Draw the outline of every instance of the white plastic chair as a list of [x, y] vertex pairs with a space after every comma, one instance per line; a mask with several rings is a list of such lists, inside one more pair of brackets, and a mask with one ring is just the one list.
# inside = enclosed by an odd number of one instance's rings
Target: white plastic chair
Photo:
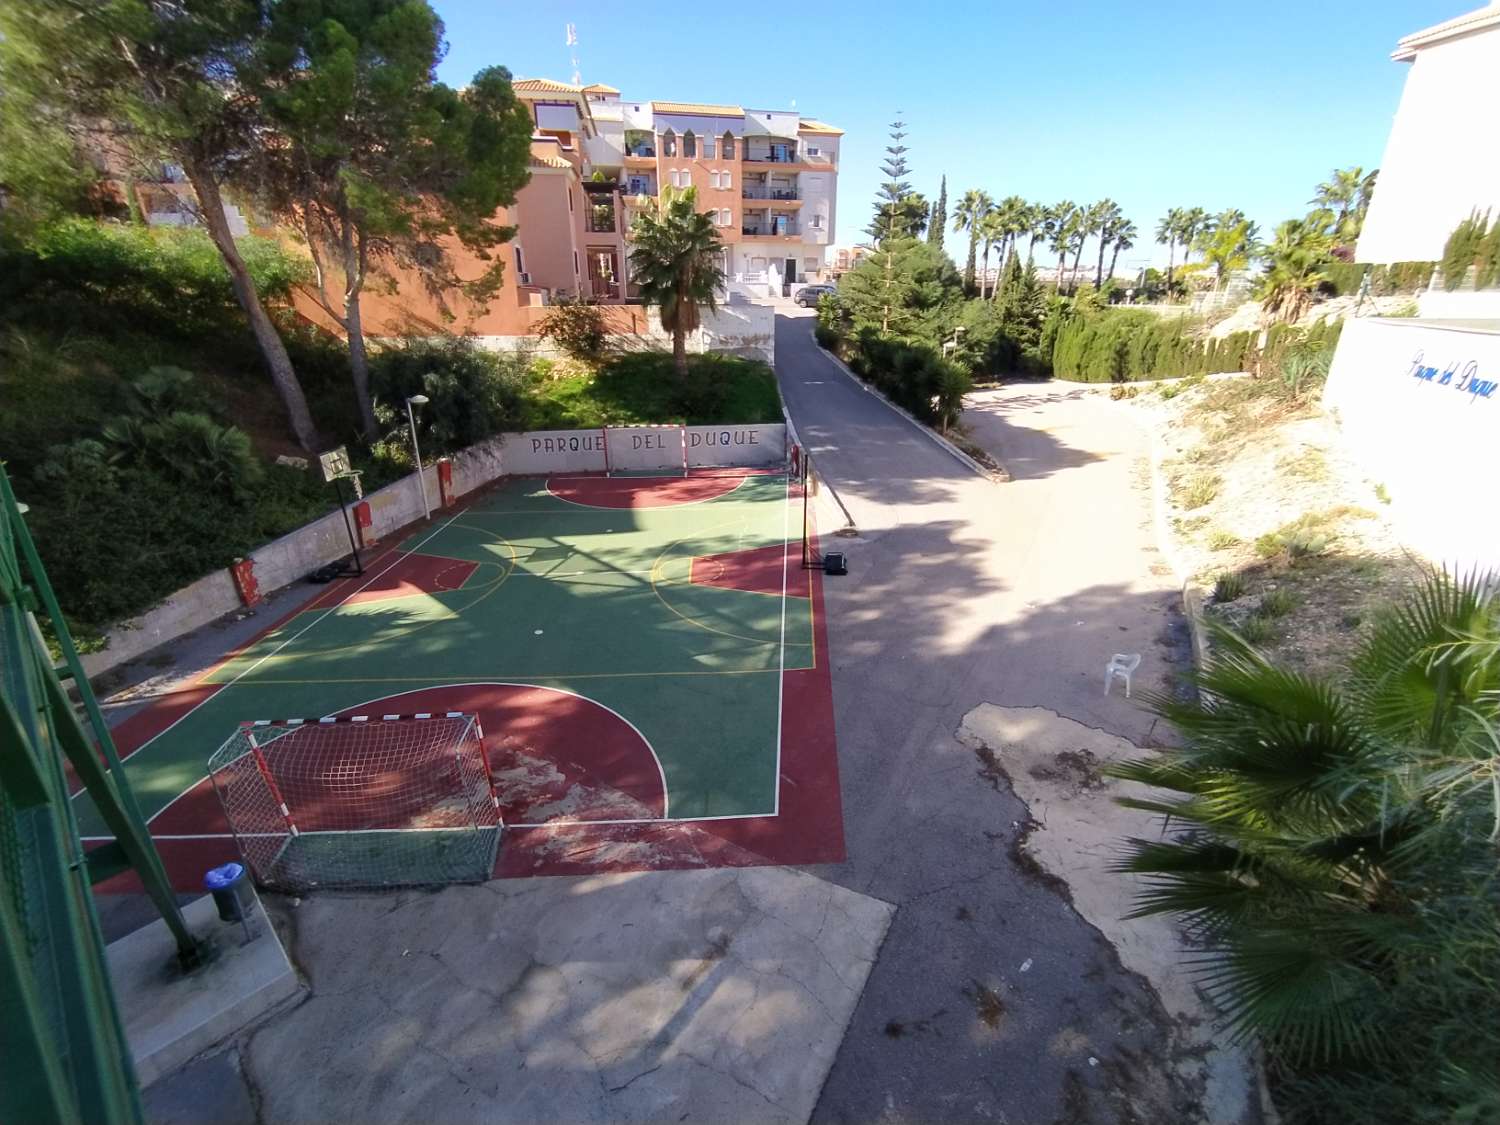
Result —
[[1113, 655], [1107, 663], [1104, 690], [1105, 695], [1109, 696], [1113, 680], [1118, 677], [1124, 680], [1127, 698], [1131, 697], [1132, 681], [1132, 674], [1140, 665], [1142, 658], [1141, 654], [1117, 654]]

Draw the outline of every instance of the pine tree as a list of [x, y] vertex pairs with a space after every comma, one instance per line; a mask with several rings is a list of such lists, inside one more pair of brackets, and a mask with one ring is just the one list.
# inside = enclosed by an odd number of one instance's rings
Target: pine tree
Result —
[[886, 148], [886, 157], [880, 169], [885, 179], [878, 192], [874, 219], [868, 233], [881, 241], [901, 234], [900, 224], [896, 222], [901, 202], [911, 194], [911, 184], [907, 178], [912, 172], [904, 154], [909, 150], [901, 143], [906, 135], [904, 122], [899, 120], [890, 124], [891, 143]]
[[940, 194], [937, 201], [934, 205], [928, 226], [927, 235], [928, 242], [942, 249], [947, 216], [946, 176], [941, 179]]

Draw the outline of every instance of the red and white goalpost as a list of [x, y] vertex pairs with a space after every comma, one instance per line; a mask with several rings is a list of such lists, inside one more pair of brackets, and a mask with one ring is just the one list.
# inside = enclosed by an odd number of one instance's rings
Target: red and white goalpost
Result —
[[476, 715], [455, 712], [246, 722], [210, 757], [209, 772], [231, 830], [256, 880], [263, 886], [298, 892], [321, 887], [375, 887], [481, 881], [491, 877], [502, 824]]

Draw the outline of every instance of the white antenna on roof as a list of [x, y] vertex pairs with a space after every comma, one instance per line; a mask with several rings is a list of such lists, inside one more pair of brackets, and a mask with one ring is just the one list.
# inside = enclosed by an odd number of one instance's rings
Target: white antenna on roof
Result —
[[566, 45], [572, 49], [570, 56], [572, 69], [571, 81], [574, 86], [581, 85], [581, 73], [577, 54], [578, 38], [575, 24], [567, 23], [565, 27], [566, 35]]

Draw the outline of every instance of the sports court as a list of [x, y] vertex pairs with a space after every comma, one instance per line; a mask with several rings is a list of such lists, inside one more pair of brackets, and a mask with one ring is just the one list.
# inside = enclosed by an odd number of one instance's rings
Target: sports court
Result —
[[[364, 575], [342, 579], [196, 679], [158, 698], [114, 729], [125, 768], [174, 880], [195, 887], [205, 867], [237, 853], [219, 798], [206, 776], [207, 759], [244, 723], [266, 720], [461, 714], [478, 716], [486, 762], [503, 825], [495, 866], [496, 876], [675, 867], [826, 862], [842, 859], [843, 848], [821, 573], [803, 566], [800, 486], [783, 471], [717, 468], [664, 475], [571, 475], [503, 479], [367, 557]], [[77, 805], [84, 838], [103, 840], [103, 827], [84, 797]], [[383, 800], [379, 777], [364, 777], [372, 804]]]

